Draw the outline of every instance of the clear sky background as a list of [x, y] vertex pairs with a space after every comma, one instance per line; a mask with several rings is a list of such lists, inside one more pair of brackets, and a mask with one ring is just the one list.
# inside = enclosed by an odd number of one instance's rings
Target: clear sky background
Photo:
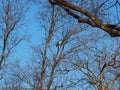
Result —
[[23, 24], [20, 29], [18, 26], [19, 33], [17, 34], [21, 34], [21, 36], [25, 35], [26, 36], [26, 40], [22, 41], [15, 49], [14, 47], [13, 53], [10, 58], [12, 57], [14, 59], [12, 60], [19, 59], [23, 61], [25, 61], [29, 59], [32, 53], [31, 50], [31, 46], [35, 46], [39, 44], [40, 44], [41, 34], [42, 36], [42, 30], [40, 30], [39, 21], [37, 20], [38, 18], [38, 6], [33, 4], [34, 5], [31, 5], [29, 10], [27, 12], [25, 16], [25, 18], [23, 22]]

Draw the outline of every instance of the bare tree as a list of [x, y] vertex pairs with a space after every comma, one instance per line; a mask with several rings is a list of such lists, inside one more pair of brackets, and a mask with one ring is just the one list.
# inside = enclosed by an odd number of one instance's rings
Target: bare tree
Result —
[[[93, 44], [85, 45], [86, 46], [86, 50], [83, 52], [85, 56], [86, 57], [82, 57], [81, 54], [78, 54], [77, 57], [79, 59], [75, 60], [77, 61], [71, 60], [71, 63], [76, 67], [73, 67], [77, 70], [80, 70], [80, 73], [82, 73], [84, 77], [80, 76], [81, 77], [78, 77], [76, 84], [75, 81], [71, 82], [71, 84], [75, 83], [75, 85], [79, 84], [84, 86], [83, 84], [88, 84], [89, 87], [89, 85], [93, 87], [94, 87], [95, 90], [117, 90], [119, 89], [119, 85], [118, 83], [120, 78], [119, 75], [120, 74], [119, 71], [119, 64], [120, 66], [119, 58], [119, 54], [120, 56], [119, 51], [120, 53], [118, 43], [117, 41], [115, 44], [114, 42], [114, 46], [112, 43], [108, 43], [113, 47], [110, 47], [105, 43], [102, 44], [102, 48], [99, 48], [94, 42], [94, 46]], [[72, 59], [76, 58], [74, 57], [75, 58], [70, 58]], [[117, 43], [117, 47], [116, 45]]]
[[11, 77], [4, 79], [4, 81], [5, 81], [3, 86], [2, 89], [3, 90], [21, 90], [22, 88], [22, 81], [17, 78], [16, 79], [15, 76]]
[[17, 46], [24, 38], [19, 38], [19, 35], [16, 35], [19, 33], [17, 33], [18, 31], [16, 30], [18, 25], [22, 24], [19, 22], [22, 21], [24, 15], [27, 9], [26, 7], [24, 8], [25, 7], [21, 4], [23, 3], [18, 0], [1, 0], [0, 3], [0, 28], [1, 29], [0, 36], [0, 54], [1, 52], [0, 57], [0, 69], [2, 69], [2, 68], [5, 64], [5, 63], [13, 48]]
[[[29, 68], [25, 70], [21, 67], [19, 65], [15, 66], [16, 68], [18, 67], [17, 71], [15, 71], [12, 69], [15, 76], [19, 78], [21, 80], [26, 84], [32, 88], [36, 90], [43, 90], [45, 89], [50, 90], [54, 90], [68, 88], [63, 84], [66, 83], [67, 85], [67, 79], [62, 81], [61, 78], [65, 78], [63, 77], [70, 71], [65, 65], [64, 67], [64, 63], [65, 61], [67, 66], [67, 61], [70, 61], [65, 59], [66, 55], [73, 52], [72, 50], [73, 50], [80, 46], [81, 45], [77, 45], [73, 47], [72, 48], [72, 43], [77, 44], [77, 40], [76, 43], [73, 42], [78, 38], [76, 34], [77, 34], [83, 30], [83, 28], [78, 26], [80, 25], [77, 23], [71, 22], [73, 26], [66, 27], [67, 23], [68, 22], [72, 21], [74, 19], [67, 19], [69, 20], [65, 22], [63, 17], [58, 17], [61, 13], [61, 9], [59, 8], [58, 7], [56, 11], [54, 5], [51, 5], [53, 6], [47, 4], [47, 9], [50, 8], [51, 8], [50, 13], [47, 14], [46, 12], [44, 13], [40, 13], [41, 26], [44, 30], [44, 38], [41, 43], [43, 43], [36, 47], [32, 47], [33, 49], [33, 53], [31, 61], [32, 61], [32, 66], [31, 64], [27, 67]], [[68, 53], [67, 48], [68, 46], [66, 45], [70, 43], [71, 41], [71, 45], [69, 49], [71, 50]], [[63, 23], [59, 24], [56, 24], [60, 22], [64, 22]], [[87, 28], [87, 26], [84, 26], [84, 29]], [[75, 37], [71, 37], [74, 35], [76, 35]], [[67, 18], [66, 16], [65, 18]], [[69, 23], [68, 24], [69, 26]]]
[[[13, 51], [18, 45], [21, 41], [25, 40], [26, 36], [19, 35], [19, 30], [21, 30], [17, 27], [19, 27], [24, 23], [22, 22], [26, 12], [28, 9], [29, 8], [25, 6], [24, 7], [23, 2], [22, 2], [18, 0], [0, 0], [0, 89], [5, 90], [19, 90], [21, 87], [21, 81], [18, 79], [14, 77], [13, 78], [10, 72], [12, 71], [7, 72], [8, 66], [12, 63], [10, 63], [12, 60], [13, 59], [9, 58]], [[9, 62], [9, 65], [8, 63]]]
[[[25, 67], [22, 67], [18, 64], [12, 67], [13, 72], [12, 72], [15, 77], [22, 82], [23, 87], [31, 89], [40, 90], [63, 90], [80, 89], [84, 90], [88, 89], [99, 90], [117, 90], [120, 88], [119, 83], [120, 78], [119, 77], [119, 65], [120, 67], [119, 60], [119, 39], [109, 37], [104, 33], [100, 30], [98, 28], [102, 29], [108, 33], [112, 36], [119, 36], [119, 27], [118, 25], [108, 24], [106, 20], [103, 19], [107, 19], [108, 13], [106, 11], [113, 7], [117, 4], [119, 4], [118, 0], [115, 4], [108, 6], [107, 10], [106, 7], [106, 2], [107, 4], [109, 0], [105, 1], [91, 0], [88, 3], [88, 0], [81, 1], [79, 0], [74, 1], [72, 0], [65, 1], [61, 0], [50, 0], [48, 1], [52, 4], [45, 3], [44, 9], [40, 11], [40, 22], [41, 32], [43, 36], [40, 40], [40, 44], [37, 46], [32, 46], [33, 52], [31, 56], [32, 56], [29, 60], [29, 65]], [[73, 18], [69, 17], [65, 12], [64, 14], [64, 10], [70, 15], [74, 17], [74, 18]], [[100, 11], [104, 10], [105, 9], [103, 13]], [[74, 20], [75, 17], [78, 21]], [[73, 3], [76, 4], [76, 5], [71, 4]], [[77, 2], [79, 4], [77, 7]], [[99, 27], [97, 28], [92, 28], [94, 27]], [[81, 23], [85, 23], [86, 24], [81, 24]], [[98, 3], [97, 5], [94, 3]], [[92, 27], [88, 26], [91, 25]], [[16, 67], [16, 69], [13, 68]], [[80, 5], [81, 7], [78, 6]]]

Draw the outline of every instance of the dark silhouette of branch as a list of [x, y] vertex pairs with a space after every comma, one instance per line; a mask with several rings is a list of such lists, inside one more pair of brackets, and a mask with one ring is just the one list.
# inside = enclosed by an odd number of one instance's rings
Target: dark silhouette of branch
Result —
[[[99, 17], [94, 16], [93, 14], [86, 10], [80, 7], [74, 5], [66, 1], [62, 0], [49, 0], [50, 3], [56, 5], [57, 5], [64, 9], [66, 13], [67, 13], [74, 18], [78, 20], [79, 23], [85, 23], [91, 25], [92, 27], [96, 27], [102, 29], [103, 30], [112, 36], [112, 37], [116, 37], [120, 36], [120, 26], [117, 26], [116, 24], [116, 26], [112, 24], [103, 24], [99, 18]], [[86, 16], [88, 19], [81, 18], [80, 16], [75, 13], [75, 12], [79, 12], [80, 13]], [[76, 11], [74, 12], [72, 11]]]

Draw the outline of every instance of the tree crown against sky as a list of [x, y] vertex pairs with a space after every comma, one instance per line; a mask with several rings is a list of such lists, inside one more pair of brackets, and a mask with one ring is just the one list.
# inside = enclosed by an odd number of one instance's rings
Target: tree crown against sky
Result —
[[[29, 48], [26, 55], [23, 51], [23, 57], [21, 56], [17, 61], [15, 57], [11, 63], [11, 57], [9, 57], [9, 63], [7, 57], [4, 62], [8, 62], [6, 66], [3, 62], [4, 68], [1, 69], [1, 73], [2, 77], [0, 81], [1, 82], [0, 89], [5, 90], [9, 89], [10, 90], [34, 89], [37, 90], [67, 90], [65, 89], [72, 90], [87, 90], [85, 89], [92, 90], [118, 90], [120, 87], [119, 83], [120, 79], [119, 75], [120, 75], [119, 69], [120, 69], [120, 53], [119, 46], [120, 42], [119, 37], [119, 11], [110, 15], [111, 10], [117, 10], [117, 7], [119, 7], [119, 0], [113, 0], [115, 1], [107, 0], [100, 0], [102, 1], [94, 0], [79, 0], [45, 0], [47, 1], [35, 0], [38, 1], [31, 4], [32, 9], [28, 10], [26, 18], [30, 19], [29, 20], [29, 24], [26, 28], [30, 28], [31, 35], [32, 37], [29, 37], [29, 44], [23, 43], [22, 42], [24, 49], [18, 49], [22, 51], [26, 50], [25, 45]], [[9, 41], [13, 41], [12, 46], [16, 40], [15, 36], [15, 40], [9, 39]], [[116, 15], [115, 20], [118, 21], [113, 21], [113, 15]], [[35, 24], [38, 24], [38, 27], [35, 27]], [[31, 15], [38, 11], [35, 15]], [[29, 29], [26, 34], [28, 36]], [[31, 38], [33, 37], [33, 45]], [[18, 43], [16, 47], [20, 47]], [[27, 53], [29, 58], [26, 58]], [[112, 36], [117, 37], [117, 38], [110, 37]], [[20, 15], [18, 10], [18, 16]], [[5, 0], [8, 1], [13, 1], [11, 0]], [[37, 39], [37, 42], [34, 41]], [[1, 33], [1, 35], [5, 35]], [[35, 34], [39, 36], [35, 36]], [[6, 49], [6, 51], [10, 49]], [[18, 52], [15, 53], [18, 54]], [[24, 62], [27, 61], [27, 63]]]

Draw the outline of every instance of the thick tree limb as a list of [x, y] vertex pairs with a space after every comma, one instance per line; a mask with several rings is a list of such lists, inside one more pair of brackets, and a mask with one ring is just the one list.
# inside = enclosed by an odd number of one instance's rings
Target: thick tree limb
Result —
[[[92, 27], [96, 27], [102, 29], [103, 30], [112, 36], [112, 37], [116, 37], [120, 36], [120, 26], [115, 25], [111, 24], [103, 24], [99, 18], [95, 16], [91, 13], [84, 9], [74, 5], [63, 0], [49, 0], [50, 3], [56, 5], [60, 6], [62, 8], [70, 15], [74, 18], [78, 20], [78, 22], [83, 23], [85, 23], [91, 25]], [[87, 17], [89, 18], [87, 19], [81, 18], [80, 16], [73, 12], [74, 11], [75, 11], [85, 15]]]

